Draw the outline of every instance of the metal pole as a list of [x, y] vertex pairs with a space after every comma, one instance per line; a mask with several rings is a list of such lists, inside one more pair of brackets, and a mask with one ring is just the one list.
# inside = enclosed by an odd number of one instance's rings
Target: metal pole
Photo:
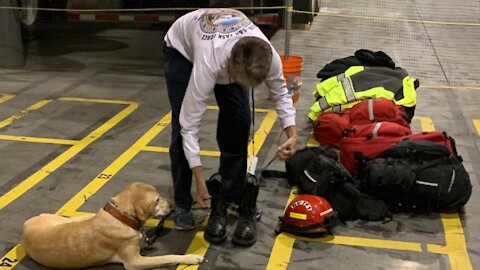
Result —
[[[25, 62], [25, 57], [23, 51], [23, 45], [21, 29], [20, 23], [17, 15], [16, 14], [17, 10], [0, 10], [0, 68], [15, 68], [19, 67], [24, 66]], [[0, 0], [0, 7], [7, 7], [16, 6], [16, 1], [10, 0]]]
[[285, 59], [288, 60], [290, 51], [290, 46], [291, 30], [292, 20], [293, 4], [293, 0], [285, 0], [286, 6], [287, 6], [285, 14], [285, 31], [286, 29], [285, 36]]

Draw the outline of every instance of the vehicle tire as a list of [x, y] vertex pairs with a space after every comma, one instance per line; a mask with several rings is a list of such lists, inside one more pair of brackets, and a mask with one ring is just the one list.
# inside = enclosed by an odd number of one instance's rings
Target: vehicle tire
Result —
[[[293, 8], [296, 10], [311, 12], [314, 11], [314, 2], [318, 1], [316, 0], [298, 0], [293, 2]], [[313, 21], [314, 15], [312, 14], [294, 13], [292, 17], [292, 23], [303, 24], [309, 24]]]
[[18, 6], [24, 9], [18, 11], [18, 16], [21, 23], [22, 31], [22, 37], [24, 41], [31, 41], [37, 38], [37, 31], [39, 20], [39, 11], [36, 9], [40, 6], [38, 0], [18, 0]]
[[317, 16], [320, 10], [320, 5], [319, 1], [321, 0], [314, 0], [314, 9], [315, 15], [313, 16]]
[[23, 40], [27, 42], [37, 39], [39, 32], [39, 27], [44, 24], [49, 23], [56, 23], [63, 22], [67, 20], [66, 12], [62, 11], [52, 11], [36, 10], [39, 8], [45, 8], [64, 9], [66, 8], [67, 0], [17, 0], [18, 6], [24, 8], [18, 11], [18, 15], [22, 28], [22, 34]]

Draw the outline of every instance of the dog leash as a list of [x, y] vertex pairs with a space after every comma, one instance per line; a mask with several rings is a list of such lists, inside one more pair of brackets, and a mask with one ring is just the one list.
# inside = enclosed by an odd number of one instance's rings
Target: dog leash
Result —
[[147, 249], [151, 249], [153, 244], [159, 236], [164, 227], [164, 223], [167, 218], [174, 213], [174, 209], [166, 215], [161, 218], [157, 226], [157, 227], [147, 230], [142, 233], [144, 240], [147, 245]]

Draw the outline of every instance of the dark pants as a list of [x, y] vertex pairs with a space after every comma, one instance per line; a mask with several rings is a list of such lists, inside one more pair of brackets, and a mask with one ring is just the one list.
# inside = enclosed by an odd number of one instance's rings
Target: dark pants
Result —
[[[248, 91], [242, 89], [236, 84], [222, 85], [216, 84], [214, 90], [216, 100], [220, 109], [217, 126], [217, 142], [221, 153], [219, 171], [224, 184], [227, 201], [238, 201], [242, 196], [246, 174], [247, 160], [247, 151], [251, 118], [250, 113]], [[188, 84], [193, 65], [176, 50], [163, 46], [164, 59], [164, 69], [172, 115], [172, 133], [170, 149], [171, 167], [174, 189], [174, 197], [176, 205], [181, 208], [190, 209], [193, 202], [191, 194], [192, 173], [184, 154], [180, 129], [179, 116], [182, 103]]]

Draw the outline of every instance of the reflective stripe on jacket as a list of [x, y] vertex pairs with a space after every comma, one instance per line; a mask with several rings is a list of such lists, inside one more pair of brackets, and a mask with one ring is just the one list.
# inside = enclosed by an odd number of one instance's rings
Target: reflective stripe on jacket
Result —
[[371, 98], [385, 98], [393, 101], [398, 105], [409, 107], [415, 106], [416, 102], [416, 92], [414, 84], [415, 79], [409, 76], [406, 70], [400, 68], [374, 67], [352, 66], [343, 73], [339, 75], [323, 81], [316, 86], [316, 90], [313, 94], [318, 99], [313, 105], [309, 114], [310, 119], [315, 120], [318, 115], [323, 112], [333, 110], [341, 110], [350, 108], [360, 100]]

